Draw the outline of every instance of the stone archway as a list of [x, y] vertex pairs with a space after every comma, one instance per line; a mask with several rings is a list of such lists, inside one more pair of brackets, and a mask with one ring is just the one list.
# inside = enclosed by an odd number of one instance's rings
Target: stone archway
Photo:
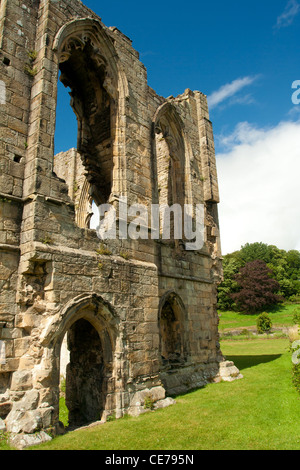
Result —
[[103, 355], [103, 349], [100, 337], [96, 329], [86, 319], [81, 319], [76, 321], [68, 331], [68, 348], [70, 352], [70, 361], [67, 366], [66, 375], [66, 405], [69, 411], [69, 426], [80, 426], [101, 419], [105, 406], [105, 399], [106, 395], [105, 384], [105, 365]]
[[59, 418], [59, 394], [60, 368], [60, 355], [63, 339], [67, 335], [68, 348], [70, 352], [70, 361], [66, 369], [66, 405], [69, 411], [69, 426], [74, 427], [79, 426], [102, 419], [111, 414], [115, 413], [118, 406], [118, 385], [115, 379], [115, 371], [121, 368], [120, 360], [115, 359], [119, 336], [118, 318], [112, 307], [99, 296], [95, 295], [83, 295], [69, 302], [61, 312], [53, 320], [42, 337], [43, 344], [51, 351], [53, 368], [52, 372], [53, 378], [52, 382], [56, 391], [54, 394], [56, 398], [54, 404], [54, 425], [58, 424]]
[[159, 312], [160, 349], [161, 361], [161, 369], [175, 369], [182, 366], [186, 362], [187, 356], [187, 348], [186, 333], [187, 329], [186, 324], [186, 314], [184, 305], [181, 299], [175, 292], [171, 291], [166, 293], [161, 299], [160, 303]]

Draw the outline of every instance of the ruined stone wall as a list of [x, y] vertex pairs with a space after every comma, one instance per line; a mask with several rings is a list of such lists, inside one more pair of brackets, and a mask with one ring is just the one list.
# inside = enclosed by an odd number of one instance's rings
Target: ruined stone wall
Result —
[[[87, 320], [99, 335], [102, 352], [96, 361], [101, 369], [99, 418], [115, 413], [118, 417], [127, 412], [137, 414], [143, 411], [143, 401], [149, 393], [156, 402], [169, 394], [180, 393], [204, 384], [217, 376], [222, 356], [218, 341], [218, 318], [216, 308], [216, 287], [221, 275], [220, 250], [217, 205], [219, 198], [212, 129], [205, 94], [188, 90], [178, 97], [161, 98], [148, 86], [146, 70], [129, 39], [114, 27], [106, 27], [99, 18], [78, 0], [2, 1], [0, 5], [1, 79], [6, 83], [7, 101], [0, 108], [1, 125], [0, 156], [0, 273], [1, 291], [0, 314], [1, 338], [6, 344], [6, 364], [0, 365], [0, 418], [5, 418], [7, 430], [16, 434], [32, 434], [42, 429], [59, 430], [59, 361], [61, 344], [68, 331], [78, 331], [76, 322]], [[185, 249], [186, 240], [116, 239], [101, 243], [95, 231], [88, 226], [90, 202], [111, 204], [118, 211], [121, 196], [127, 197], [129, 206], [136, 202], [148, 206], [165, 202], [184, 204], [204, 204], [205, 244], [201, 250], [191, 251]], [[78, 148], [54, 156], [54, 144], [57, 86], [59, 69], [62, 83], [71, 88], [71, 103], [78, 120]], [[82, 349], [76, 333], [72, 340], [71, 371]], [[84, 386], [87, 396], [80, 399], [93, 403], [92, 387]], [[96, 379], [82, 374], [85, 382]], [[84, 363], [93, 355], [86, 354]]]

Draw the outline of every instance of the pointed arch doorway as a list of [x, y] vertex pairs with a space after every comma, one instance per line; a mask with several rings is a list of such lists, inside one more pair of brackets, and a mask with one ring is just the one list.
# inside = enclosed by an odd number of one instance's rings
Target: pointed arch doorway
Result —
[[[109, 415], [116, 413], [119, 393], [118, 385], [115, 379], [117, 369], [121, 367], [115, 356], [119, 337], [119, 319], [113, 308], [98, 295], [82, 295], [67, 304], [56, 320], [45, 333], [44, 341], [53, 352], [54, 378], [58, 390], [62, 370], [61, 366], [62, 360], [61, 352], [64, 348], [63, 341], [67, 338], [68, 359], [65, 363], [65, 400], [68, 411], [68, 427], [72, 428], [82, 426], [105, 418]], [[57, 393], [54, 424], [59, 422], [59, 398]]]
[[90, 322], [82, 318], [74, 323], [69, 330], [67, 334], [67, 339], [68, 349], [70, 353], [70, 361], [67, 366], [66, 371], [66, 386], [65, 395], [66, 405], [69, 412], [69, 426], [79, 426], [96, 421], [100, 420], [105, 406], [105, 367], [103, 353], [103, 348], [100, 337], [97, 331]]

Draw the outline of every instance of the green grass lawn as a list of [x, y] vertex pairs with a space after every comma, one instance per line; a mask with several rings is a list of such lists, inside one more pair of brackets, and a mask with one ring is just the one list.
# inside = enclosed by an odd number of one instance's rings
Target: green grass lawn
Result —
[[238, 366], [245, 378], [229, 383], [210, 384], [203, 388], [176, 398], [177, 404], [162, 410], [147, 413], [137, 418], [127, 417], [92, 428], [69, 433], [37, 448], [39, 450], [96, 450], [169, 450], [264, 449], [278, 449], [287, 450], [300, 449], [300, 396], [291, 383], [291, 356], [288, 339], [245, 340], [221, 342], [222, 352]]
[[[228, 311], [219, 311], [220, 322], [219, 325], [219, 331], [221, 332], [227, 329], [243, 328], [252, 327], [256, 327], [256, 320], [258, 315], [248, 315], [242, 314], [238, 312]], [[293, 326], [293, 316], [295, 309], [300, 305], [293, 304], [289, 305], [287, 304], [285, 305], [280, 305], [273, 309], [268, 311], [268, 313], [272, 321], [273, 327]]]

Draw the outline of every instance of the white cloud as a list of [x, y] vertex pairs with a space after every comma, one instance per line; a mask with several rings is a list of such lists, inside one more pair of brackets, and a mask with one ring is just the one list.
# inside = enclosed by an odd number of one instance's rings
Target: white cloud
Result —
[[[235, 95], [240, 91], [247, 86], [251, 85], [252, 83], [258, 79], [259, 75], [253, 76], [248, 76], [241, 78], [239, 78], [231, 82], [220, 87], [219, 89], [208, 96], [208, 104], [210, 110], [215, 107], [229, 98]], [[249, 95], [247, 95], [248, 99], [249, 102]]]
[[299, 13], [300, 9], [300, 5], [298, 1], [296, 0], [289, 0], [282, 14], [277, 18], [277, 22], [275, 26], [277, 28], [285, 27], [291, 25], [296, 15]]
[[222, 147], [228, 151], [232, 150], [233, 146], [236, 146], [242, 144], [254, 144], [257, 140], [265, 135], [265, 130], [261, 129], [254, 128], [252, 125], [247, 122], [242, 122], [237, 124], [232, 134], [226, 135], [221, 135], [217, 136], [218, 142], [220, 147]]
[[300, 164], [300, 148], [299, 144], [300, 126], [299, 122], [281, 122], [275, 127], [268, 129], [258, 129], [248, 123], [240, 123], [231, 136], [221, 139], [229, 150], [225, 153], [217, 155], [217, 162], [221, 201], [219, 208], [222, 249], [224, 254], [237, 250], [246, 243], [261, 242], [273, 244], [285, 250], [296, 249], [300, 250], [300, 195], [299, 186]]
[[244, 94], [246, 95], [239, 96], [235, 96], [231, 99], [229, 104], [232, 105], [237, 104], [248, 105], [256, 103], [255, 99], [253, 98], [251, 94]]

